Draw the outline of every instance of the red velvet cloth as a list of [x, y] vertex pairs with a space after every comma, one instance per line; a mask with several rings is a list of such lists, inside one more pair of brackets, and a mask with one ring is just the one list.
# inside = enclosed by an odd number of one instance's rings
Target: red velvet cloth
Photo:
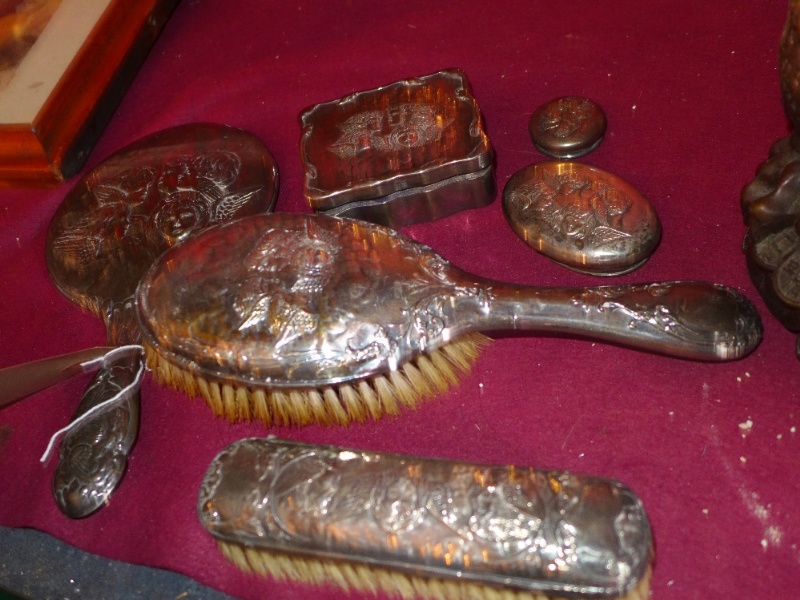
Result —
[[[529, 285], [577, 285], [697, 279], [730, 284], [755, 300], [766, 326], [762, 345], [743, 361], [719, 364], [685, 361], [577, 339], [517, 335], [500, 337], [482, 355], [473, 373], [455, 390], [399, 417], [343, 428], [273, 428], [215, 420], [203, 404], [144, 380], [141, 431], [124, 481], [106, 508], [90, 518], [74, 522], [61, 514], [51, 498], [50, 483], [55, 462], [38, 463], [50, 435], [67, 423], [89, 379], [81, 375], [0, 411], [0, 525], [34, 528], [106, 557], [176, 570], [239, 598], [344, 598], [343, 591], [245, 577], [221, 557], [195, 516], [198, 487], [206, 467], [220, 448], [244, 436], [273, 434], [300, 440], [455, 459], [566, 469], [620, 479], [641, 495], [651, 519], [656, 543], [653, 597], [662, 600], [797, 597], [800, 580], [800, 458], [800, 365], [795, 357], [795, 338], [768, 313], [747, 275], [741, 245], [744, 229], [738, 196], [773, 141], [789, 131], [778, 94], [777, 49], [787, 5], [779, 0], [726, 3], [674, 0], [455, 2], [404, 1], [292, 2], [184, 0], [173, 16], [90, 157], [84, 172], [124, 145], [156, 130], [193, 121], [219, 122], [250, 130], [265, 142], [280, 167], [279, 211], [309, 211], [302, 194], [298, 115], [307, 106], [413, 76], [458, 66], [468, 75], [496, 152], [499, 191], [514, 171], [545, 158], [532, 147], [527, 122], [536, 106], [559, 95], [588, 95], [604, 107], [609, 121], [606, 140], [582, 161], [616, 173], [638, 187], [656, 207], [663, 225], [663, 240], [650, 262], [630, 275], [607, 280], [571, 272], [534, 253], [507, 227], [499, 203], [404, 230], [458, 265], [485, 276]], [[43, 258], [48, 219], [78, 177], [56, 188], [0, 191], [0, 367], [102, 343], [106, 337], [101, 323], [63, 298], [50, 282]]]

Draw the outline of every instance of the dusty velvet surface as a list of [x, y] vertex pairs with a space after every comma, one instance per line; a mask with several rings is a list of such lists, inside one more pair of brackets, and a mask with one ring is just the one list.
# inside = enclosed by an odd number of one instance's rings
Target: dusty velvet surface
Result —
[[[215, 420], [203, 405], [144, 380], [141, 433], [125, 481], [106, 508], [84, 521], [71, 521], [60, 514], [49, 494], [54, 461], [38, 463], [50, 435], [68, 421], [89, 378], [82, 375], [0, 411], [0, 525], [36, 528], [103, 556], [175, 570], [242, 599], [308, 597], [308, 587], [245, 577], [223, 560], [197, 521], [195, 505], [200, 478], [217, 450], [243, 436], [273, 434], [301, 440], [474, 461], [512, 463], [592, 473], [624, 481], [642, 497], [651, 519], [657, 547], [652, 596], [661, 600], [794, 597], [800, 581], [800, 515], [798, 511], [800, 451], [800, 365], [794, 355], [795, 339], [766, 310], [747, 276], [740, 244], [744, 231], [738, 196], [773, 141], [788, 132], [778, 90], [777, 45], [787, 10], [782, 0], [732, 3], [621, 0], [613, 3], [520, 1], [494, 4], [474, 1], [378, 3], [357, 0], [339, 3], [183, 0], [90, 157], [84, 172], [119, 148], [158, 129], [195, 121], [220, 122], [252, 131], [271, 149], [281, 173], [280, 211], [309, 211], [302, 194], [298, 115], [306, 106], [409, 77], [458, 66], [468, 75], [496, 152], [499, 190], [516, 170], [542, 159], [528, 136], [528, 118], [538, 105], [559, 95], [588, 95], [602, 105], [609, 119], [606, 140], [582, 161], [615, 172], [639, 188], [655, 206], [663, 224], [663, 240], [650, 262], [634, 273], [608, 281], [573, 273], [540, 257], [518, 240], [504, 221], [500, 203], [404, 230], [464, 268], [498, 279], [535, 285], [597, 285], [602, 283], [704, 279], [732, 285], [755, 300], [766, 328], [761, 346], [745, 360], [723, 364], [689, 362], [576, 339], [516, 335], [497, 338], [458, 389], [402, 416], [347, 428], [267, 428]], [[0, 190], [0, 367], [102, 343], [102, 324], [63, 299], [49, 281], [43, 258], [48, 220], [77, 177], [54, 189]], [[343, 592], [323, 587], [316, 598], [343, 598]]]

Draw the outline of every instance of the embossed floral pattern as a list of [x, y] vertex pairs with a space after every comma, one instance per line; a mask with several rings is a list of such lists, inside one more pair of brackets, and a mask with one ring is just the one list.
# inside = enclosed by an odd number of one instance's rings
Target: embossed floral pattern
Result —
[[404, 569], [434, 569], [439, 576], [477, 578], [530, 589], [559, 589], [568, 584], [595, 591], [625, 589], [641, 576], [650, 558], [650, 529], [642, 507], [631, 491], [612, 481], [522, 468], [477, 465], [256, 438], [238, 442], [225, 449], [209, 467], [199, 498], [201, 519], [209, 531], [246, 545], [331, 556]]

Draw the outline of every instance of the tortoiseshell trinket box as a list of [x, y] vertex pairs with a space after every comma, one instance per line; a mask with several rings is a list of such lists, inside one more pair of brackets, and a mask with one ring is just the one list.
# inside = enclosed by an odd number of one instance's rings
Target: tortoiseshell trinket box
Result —
[[397, 228], [415, 223], [439, 219], [459, 211], [488, 205], [495, 197], [494, 156], [478, 107], [464, 73], [451, 68], [428, 76], [405, 80], [310, 107], [301, 113], [301, 156], [305, 172], [304, 192], [313, 210], [331, 215], [357, 218]]

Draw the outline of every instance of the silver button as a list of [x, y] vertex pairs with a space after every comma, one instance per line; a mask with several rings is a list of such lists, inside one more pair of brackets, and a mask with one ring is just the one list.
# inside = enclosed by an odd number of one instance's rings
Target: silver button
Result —
[[585, 155], [595, 149], [602, 141], [607, 125], [605, 113], [599, 105], [590, 99], [582, 97], [571, 96], [554, 99], [535, 110], [529, 122], [529, 131], [534, 144], [538, 150], [547, 155], [558, 158], [574, 158]]

